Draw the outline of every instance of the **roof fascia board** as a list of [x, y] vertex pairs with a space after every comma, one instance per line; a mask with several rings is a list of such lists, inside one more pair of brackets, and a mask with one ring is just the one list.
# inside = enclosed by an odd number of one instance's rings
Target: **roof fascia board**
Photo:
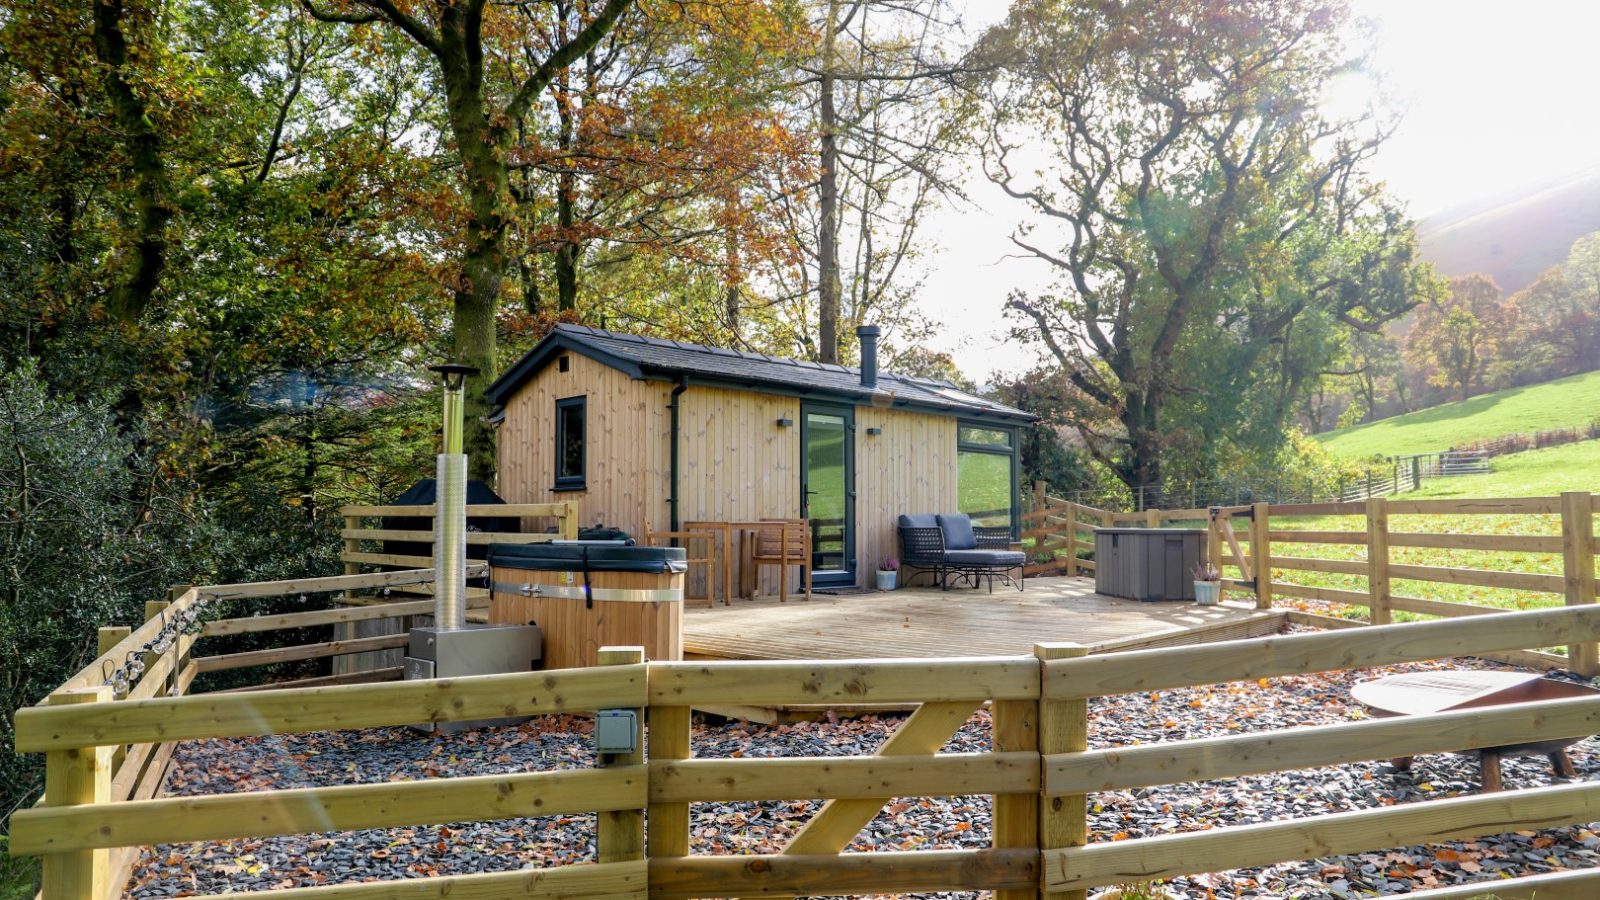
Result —
[[953, 417], [962, 417], [1002, 422], [1013, 425], [1026, 424], [1036, 421], [1036, 417], [1028, 417], [952, 404], [948, 406], [926, 403], [900, 398], [887, 391], [870, 394], [846, 392], [824, 388], [808, 389], [757, 379], [719, 378], [714, 376], [698, 375], [657, 367], [646, 367], [644, 377], [654, 380], [675, 380], [681, 375], [688, 385], [747, 391], [803, 399], [823, 399], [866, 407], [880, 407], [879, 398], [889, 399], [888, 407], [896, 410]]

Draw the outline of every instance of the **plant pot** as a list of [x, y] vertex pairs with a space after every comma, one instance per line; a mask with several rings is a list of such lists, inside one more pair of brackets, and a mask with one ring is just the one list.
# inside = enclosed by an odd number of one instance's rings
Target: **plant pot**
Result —
[[1218, 604], [1220, 597], [1220, 581], [1200, 581], [1196, 580], [1194, 586], [1197, 604], [1209, 606]]
[[891, 591], [896, 588], [897, 574], [897, 570], [878, 570], [876, 573], [876, 585], [878, 590], [885, 591]]

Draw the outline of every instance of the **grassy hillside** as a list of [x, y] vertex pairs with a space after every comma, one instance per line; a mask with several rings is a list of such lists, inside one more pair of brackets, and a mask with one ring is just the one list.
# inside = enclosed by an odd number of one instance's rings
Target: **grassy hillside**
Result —
[[1451, 276], [1483, 272], [1491, 275], [1508, 295], [1528, 285], [1546, 268], [1563, 260], [1575, 239], [1600, 228], [1600, 168], [1591, 167], [1541, 186], [1471, 203], [1431, 216], [1419, 223], [1419, 236], [1423, 258], [1436, 266], [1442, 274]]
[[1487, 394], [1317, 436], [1332, 453], [1350, 458], [1436, 452], [1459, 444], [1511, 434], [1583, 425], [1600, 415], [1600, 370], [1545, 383]]

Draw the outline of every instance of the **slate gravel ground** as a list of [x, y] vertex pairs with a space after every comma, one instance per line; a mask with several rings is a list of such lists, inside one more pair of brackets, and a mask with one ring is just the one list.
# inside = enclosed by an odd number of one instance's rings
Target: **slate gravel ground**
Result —
[[[357, 831], [163, 846], [148, 851], [134, 872], [131, 896], [142, 898], [494, 871], [593, 860], [595, 823], [592, 815]], [[435, 738], [402, 728], [191, 742], [179, 747], [168, 787], [171, 794], [185, 795], [589, 767], [593, 764], [588, 719], [551, 715], [518, 727]], [[1409, 774], [1378, 762], [1092, 795], [1091, 826], [1097, 840], [1117, 840], [1382, 806], [1478, 792], [1476, 757], [1443, 755], [1420, 758]], [[1574, 826], [1473, 841], [1317, 860], [1178, 879], [1167, 887], [1189, 898], [1362, 897], [1563, 869], [1600, 866], [1600, 837], [1588, 827]], [[1440, 667], [1424, 664], [1106, 698], [1091, 704], [1091, 746], [1108, 747], [1353, 720], [1362, 714], [1349, 699], [1350, 685], [1385, 673]], [[887, 716], [776, 726], [730, 723], [695, 726], [693, 749], [700, 757], [837, 756], [872, 753], [902, 719]], [[988, 797], [898, 798], [858, 837], [852, 851], [984, 847], [990, 838], [990, 802]], [[695, 803], [690, 812], [696, 853], [773, 852], [821, 805], [815, 802]], [[1550, 784], [1554, 779], [1542, 757], [1503, 762], [1506, 789]], [[988, 750], [988, 714], [980, 712], [951, 739], [947, 752]], [[1592, 739], [1573, 748], [1572, 758], [1582, 780], [1600, 775], [1600, 743]], [[967, 899], [979, 893], [918, 895]]]

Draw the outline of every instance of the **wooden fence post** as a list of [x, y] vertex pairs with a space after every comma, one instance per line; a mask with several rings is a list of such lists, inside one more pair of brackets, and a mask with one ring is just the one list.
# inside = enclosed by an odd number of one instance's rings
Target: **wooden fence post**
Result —
[[[1595, 550], [1593, 504], [1593, 496], [1587, 492], [1562, 492], [1561, 497], [1562, 521], [1562, 541], [1564, 561], [1565, 600], [1567, 606], [1587, 605], [1596, 603]], [[1569, 667], [1575, 672], [1586, 677], [1600, 676], [1600, 646], [1593, 642], [1568, 644]]]
[[1208, 516], [1207, 535], [1207, 560], [1210, 566], [1220, 575], [1222, 568], [1222, 544], [1224, 540], [1219, 521], [1219, 513], [1217, 507], [1212, 507]]
[[1258, 609], [1270, 609], [1272, 605], [1272, 588], [1271, 553], [1269, 531], [1269, 504], [1258, 502], [1252, 505], [1252, 514], [1250, 530], [1251, 542], [1251, 569], [1255, 582], [1256, 604]]
[[[97, 632], [97, 656], [104, 656], [119, 643], [131, 634], [132, 628], [125, 626], [105, 626], [99, 628]], [[121, 765], [126, 756], [127, 746], [119, 745], [114, 748], [112, 764], [113, 770]], [[114, 692], [111, 700], [117, 699]]]
[[1370, 601], [1369, 622], [1374, 625], [1389, 624], [1391, 620], [1391, 592], [1389, 572], [1388, 522], [1387, 499], [1380, 497], [1369, 497], [1366, 501], [1369, 597]]
[[1159, 509], [1154, 508], [1150, 508], [1145, 510], [1146, 525], [1150, 528], [1157, 528], [1161, 527], [1161, 513]]
[[[351, 555], [359, 553], [361, 549], [361, 540], [346, 537], [343, 543], [343, 554], [345, 558], [343, 575], [358, 575], [361, 571], [361, 564], [348, 560]], [[330, 671], [335, 675], [348, 674], [359, 671], [358, 656], [350, 655], [334, 656], [330, 661]], [[347, 640], [357, 637], [360, 628], [354, 623], [335, 623], [331, 629], [333, 640]], [[343, 515], [343, 524], [345, 533], [361, 528], [362, 517], [353, 515]], [[353, 596], [353, 592], [347, 590], [340, 594], [340, 599], [347, 600]], [[407, 618], [398, 623], [403, 627], [409, 626], [413, 620]], [[429, 584], [431, 590], [435, 585]]]
[[[345, 537], [343, 544], [343, 549], [346, 556], [360, 552], [360, 539]], [[361, 516], [345, 515], [343, 521], [346, 532], [361, 529]], [[344, 563], [344, 575], [350, 575], [360, 574], [360, 564], [346, 559]]]
[[[599, 812], [597, 833], [598, 861], [602, 863], [631, 861], [645, 859], [644, 809], [626, 809]], [[644, 662], [644, 649], [640, 647], [600, 647], [597, 656], [598, 665], [636, 665]], [[644, 708], [634, 709], [636, 717], [635, 749], [633, 753], [616, 755], [613, 760], [617, 765], [643, 765], [645, 758], [643, 740]]]
[[[992, 846], [996, 849], [1036, 849], [1039, 845], [1040, 807], [1040, 793], [994, 795], [993, 834]], [[994, 701], [991, 717], [992, 751], [997, 753], [1022, 751], [1037, 752], [1039, 745], [1038, 713], [1039, 704], [1032, 700]], [[996, 890], [993, 895], [994, 900], [1033, 900], [1038, 897], [1038, 888]]]
[[[1088, 647], [1070, 643], [1035, 644], [1034, 654], [1041, 662], [1041, 695], [1039, 703], [1038, 749], [1043, 767], [1043, 757], [1051, 754], [1081, 752], [1087, 749], [1087, 719], [1088, 701], [1082, 698], [1060, 701], [1050, 700], [1044, 664], [1052, 660], [1082, 657], [1088, 654]], [[1040, 850], [1085, 846], [1088, 841], [1087, 796], [1080, 794], [1045, 798], [1040, 806], [1039, 845]], [[1048, 873], [1041, 871], [1041, 889], [1039, 895], [1054, 900], [1085, 900], [1087, 893], [1084, 889], [1048, 893], [1042, 889]]]
[[[648, 710], [648, 759], [652, 764], [658, 762], [669, 763], [674, 760], [691, 758], [692, 708], [685, 706], [650, 706]], [[688, 856], [690, 848], [690, 805], [686, 802], [651, 802], [648, 807], [648, 858]]]
[[[110, 745], [50, 751], [46, 754], [45, 807], [55, 807], [110, 803], [111, 794], [112, 760], [114, 748]], [[112, 894], [110, 880], [110, 850], [90, 849], [47, 854], [42, 859], [42, 900], [104, 900]], [[110, 685], [62, 690], [50, 695], [47, 702], [53, 705], [109, 702], [115, 698]]]
[[575, 501], [566, 501], [564, 511], [559, 528], [563, 540], [577, 540], [580, 525], [579, 518], [579, 504]]
[[[191, 658], [192, 652], [180, 652], [183, 634], [179, 633], [173, 635], [171, 652], [173, 656], [173, 668], [170, 676], [172, 683], [174, 696], [182, 694], [182, 675]], [[186, 584], [170, 586], [168, 593], [169, 606], [190, 591], [193, 586]]]
[[1069, 557], [1067, 571], [1068, 576], [1077, 576], [1079, 572], [1078, 558], [1077, 554], [1078, 548], [1078, 539], [1077, 510], [1075, 505], [1069, 503], [1066, 509], [1066, 532], [1068, 539], [1067, 549]]
[[[160, 618], [171, 605], [169, 601], [146, 601], [144, 605], [144, 618], [146, 622]], [[153, 651], [143, 654], [144, 666], [148, 670], [160, 656]], [[166, 691], [162, 688], [154, 696], [166, 696]]]

